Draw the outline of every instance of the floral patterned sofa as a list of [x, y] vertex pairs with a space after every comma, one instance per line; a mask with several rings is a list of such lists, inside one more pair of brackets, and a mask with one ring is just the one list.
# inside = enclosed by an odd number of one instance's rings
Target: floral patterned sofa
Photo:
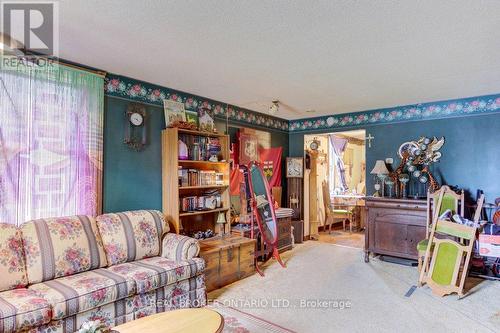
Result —
[[110, 326], [117, 325], [144, 316], [177, 308], [201, 306], [206, 303], [206, 296], [203, 271], [205, 267], [204, 259], [198, 258], [199, 246], [197, 241], [191, 238], [170, 233], [168, 225], [160, 212], [144, 210], [102, 215], [94, 219], [88, 216], [78, 216], [36, 220], [25, 223], [18, 228], [8, 224], [0, 224], [0, 332], [75, 332], [85, 321], [100, 319]]

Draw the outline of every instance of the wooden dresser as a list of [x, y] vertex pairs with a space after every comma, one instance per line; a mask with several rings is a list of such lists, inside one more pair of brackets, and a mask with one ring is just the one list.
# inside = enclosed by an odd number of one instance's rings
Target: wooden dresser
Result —
[[[279, 253], [281, 253], [292, 249], [292, 236], [291, 238], [292, 230], [292, 222], [291, 217], [283, 217], [281, 218], [277, 218], [278, 240], [277, 244], [278, 246]], [[242, 231], [240, 230], [232, 229], [231, 232], [234, 235], [242, 237], [251, 238], [251, 234], [250, 229]], [[259, 236], [260, 232], [255, 225], [254, 234], [255, 239], [261, 239]], [[259, 244], [255, 246], [259, 248]], [[261, 246], [264, 246], [263, 242]], [[302, 239], [299, 240], [302, 242]]]
[[292, 229], [291, 231], [292, 226], [292, 222], [291, 217], [284, 217], [282, 218], [277, 218], [278, 238], [278, 249], [280, 253], [287, 251], [291, 249], [292, 249], [292, 236], [291, 238]]
[[368, 262], [370, 253], [380, 254], [416, 260], [418, 259], [417, 247], [417, 243], [426, 237], [427, 209], [426, 200], [385, 198], [367, 197], [365, 207], [367, 224], [365, 234], [365, 262]]

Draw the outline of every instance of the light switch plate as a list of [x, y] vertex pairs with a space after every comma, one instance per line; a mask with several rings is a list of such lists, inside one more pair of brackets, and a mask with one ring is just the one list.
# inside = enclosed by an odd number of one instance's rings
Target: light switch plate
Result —
[[386, 158], [385, 160], [386, 164], [393, 164], [393, 158]]

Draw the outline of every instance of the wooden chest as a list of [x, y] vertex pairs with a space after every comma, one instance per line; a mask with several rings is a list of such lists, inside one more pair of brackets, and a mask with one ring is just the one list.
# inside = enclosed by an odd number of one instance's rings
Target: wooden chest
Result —
[[255, 240], [243, 237], [232, 235], [228, 235], [223, 238], [219, 238], [200, 242], [200, 255], [206, 262], [206, 267], [205, 271], [207, 292], [217, 289], [251, 275], [255, 272], [254, 256], [255, 246]]
[[427, 204], [425, 200], [378, 198], [371, 197], [366, 199], [366, 204], [367, 220], [368, 224], [365, 233], [365, 261], [368, 261], [369, 252], [411, 259], [418, 260], [417, 243], [426, 237], [427, 209]]

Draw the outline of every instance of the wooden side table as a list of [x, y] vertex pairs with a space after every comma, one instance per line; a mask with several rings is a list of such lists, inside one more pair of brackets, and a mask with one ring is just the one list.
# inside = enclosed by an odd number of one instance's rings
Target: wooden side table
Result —
[[205, 308], [192, 308], [190, 309], [184, 309], [169, 311], [141, 318], [115, 327], [113, 330], [122, 333], [199, 333], [218, 333], [222, 332], [224, 325], [223, 317], [217, 312], [213, 310]]

